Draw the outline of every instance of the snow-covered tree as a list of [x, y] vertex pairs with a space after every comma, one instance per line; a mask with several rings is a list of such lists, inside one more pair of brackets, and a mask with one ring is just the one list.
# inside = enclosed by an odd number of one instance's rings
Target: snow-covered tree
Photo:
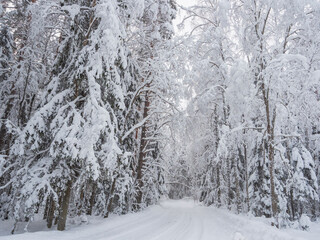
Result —
[[[289, 207], [291, 201], [288, 184], [291, 180], [292, 168], [291, 152], [297, 140], [306, 146], [311, 142], [314, 150], [317, 139], [314, 132], [316, 119], [318, 115], [318, 85], [314, 82], [318, 66], [317, 53], [317, 35], [311, 37], [310, 32], [314, 32], [318, 27], [315, 20], [319, 13], [318, 5], [313, 1], [236, 1], [221, 1], [203, 0], [197, 5], [186, 9], [187, 15], [184, 21], [192, 20], [192, 29], [185, 40], [190, 56], [185, 79], [192, 92], [192, 99], [189, 104], [189, 115], [193, 116], [190, 134], [194, 147], [188, 151], [193, 153], [189, 156], [204, 164], [197, 171], [201, 179], [197, 186], [203, 189], [200, 199], [208, 204], [224, 205], [237, 210], [250, 211], [258, 216], [272, 217], [274, 225], [281, 227], [289, 224], [288, 220], [292, 217]], [[307, 211], [315, 212], [315, 203]], [[315, 192], [314, 183], [308, 182]], [[245, 206], [238, 203], [245, 200]], [[314, 202], [318, 198], [312, 197]]]

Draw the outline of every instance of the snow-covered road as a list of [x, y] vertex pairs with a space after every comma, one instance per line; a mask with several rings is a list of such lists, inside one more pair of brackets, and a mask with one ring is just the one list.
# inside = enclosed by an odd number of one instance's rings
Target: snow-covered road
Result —
[[166, 200], [155, 206], [149, 208], [144, 211], [123, 216], [113, 216], [108, 219], [102, 220], [93, 220], [87, 225], [83, 225], [75, 227], [63, 232], [53, 231], [45, 231], [30, 233], [19, 234], [11, 236], [1, 236], [0, 240], [8, 239], [15, 240], [118, 240], [167, 240], [171, 239], [192, 240], [273, 240], [305, 240], [309, 239], [312, 240], [319, 239], [320, 233], [319, 223], [313, 225], [310, 232], [305, 232], [294, 230], [278, 230], [266, 224], [263, 219], [251, 218], [244, 216], [235, 215], [224, 210], [208, 207], [203, 207], [196, 204], [191, 200]]

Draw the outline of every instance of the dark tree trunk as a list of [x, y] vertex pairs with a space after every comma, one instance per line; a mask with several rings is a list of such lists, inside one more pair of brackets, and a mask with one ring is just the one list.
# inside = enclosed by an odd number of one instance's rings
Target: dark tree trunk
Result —
[[110, 191], [110, 193], [107, 205], [107, 211], [104, 216], [104, 218], [108, 218], [109, 214], [112, 211], [112, 207], [114, 196], [115, 187], [117, 179], [116, 177], [113, 181]]
[[292, 216], [292, 220], [295, 220], [295, 211], [294, 202], [293, 193], [293, 189], [291, 189], [290, 192], [290, 196], [291, 208]]
[[[142, 201], [143, 194], [142, 190], [143, 186], [143, 179], [142, 181], [143, 175], [143, 170], [144, 164], [145, 152], [144, 152], [147, 145], [147, 141], [146, 137], [147, 129], [146, 122], [142, 127], [141, 134], [140, 145], [138, 161], [137, 172], [138, 191], [137, 198], [137, 202], [138, 206], [137, 207], [139, 208]], [[149, 101], [148, 92], [146, 92], [145, 103], [143, 113], [143, 117], [144, 119], [147, 118], [148, 114], [149, 107], [150, 103]]]
[[89, 202], [89, 207], [87, 211], [88, 216], [89, 215], [92, 215], [93, 205], [94, 207], [95, 202], [96, 186], [94, 182], [92, 182], [92, 191]]
[[250, 206], [249, 189], [249, 179], [248, 166], [247, 151], [247, 147], [245, 143], [244, 145], [244, 158], [245, 172], [245, 176], [246, 192], [246, 198], [247, 212], [251, 211], [250, 210]]
[[54, 218], [55, 206], [54, 199], [53, 201], [53, 196], [51, 196], [48, 201], [47, 206], [48, 204], [47, 209], [47, 227], [50, 228], [52, 227]]
[[68, 211], [69, 203], [71, 192], [71, 180], [69, 180], [66, 187], [64, 194], [60, 211], [58, 223], [57, 230], [61, 231], [65, 230], [66, 223]]
[[220, 167], [221, 166], [217, 165], [217, 180], [218, 196], [218, 204], [217, 204], [219, 208], [221, 205], [221, 195], [220, 180], [220, 173], [219, 169]]

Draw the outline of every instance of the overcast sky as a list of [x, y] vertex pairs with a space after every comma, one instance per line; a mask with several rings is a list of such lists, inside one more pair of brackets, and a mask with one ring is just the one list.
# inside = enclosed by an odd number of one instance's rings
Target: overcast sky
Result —
[[184, 6], [188, 6], [192, 5], [196, 3], [196, 0], [176, 0], [177, 3]]
[[[175, 30], [177, 34], [186, 32], [186, 29], [188, 29], [187, 25], [186, 28], [182, 31], [180, 31], [178, 30], [176, 25], [180, 23], [181, 23], [181, 22], [183, 18], [183, 11], [179, 10], [178, 9], [178, 13], [176, 18], [173, 23], [174, 23]], [[197, 0], [176, 0], [176, 2], [180, 5], [184, 6], [185, 7], [191, 6], [195, 4]]]

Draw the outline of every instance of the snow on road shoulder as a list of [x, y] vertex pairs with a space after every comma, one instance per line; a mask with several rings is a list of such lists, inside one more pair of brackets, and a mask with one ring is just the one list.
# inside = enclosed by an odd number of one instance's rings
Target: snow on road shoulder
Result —
[[[267, 219], [250, 217], [243, 215], [236, 215], [229, 212], [227, 210], [210, 207], [204, 207], [189, 199], [183, 200], [169, 200], [161, 201], [158, 206], [153, 206], [141, 212], [128, 214], [124, 216], [112, 216], [108, 219], [90, 218], [88, 225], [73, 226], [69, 225], [69, 230], [62, 232], [53, 230], [47, 231], [30, 232], [21, 234], [1, 236], [0, 240], [40, 240], [44, 239], [57, 240], [85, 240], [89, 239], [100, 240], [162, 240], [178, 239], [185, 240], [318, 240], [320, 235], [320, 223], [313, 223], [310, 228], [309, 232], [291, 229], [279, 230], [274, 227], [269, 226]], [[41, 230], [46, 230], [40, 221], [30, 225], [30, 230], [35, 231], [37, 226]], [[0, 235], [8, 231], [9, 226], [0, 221]]]

